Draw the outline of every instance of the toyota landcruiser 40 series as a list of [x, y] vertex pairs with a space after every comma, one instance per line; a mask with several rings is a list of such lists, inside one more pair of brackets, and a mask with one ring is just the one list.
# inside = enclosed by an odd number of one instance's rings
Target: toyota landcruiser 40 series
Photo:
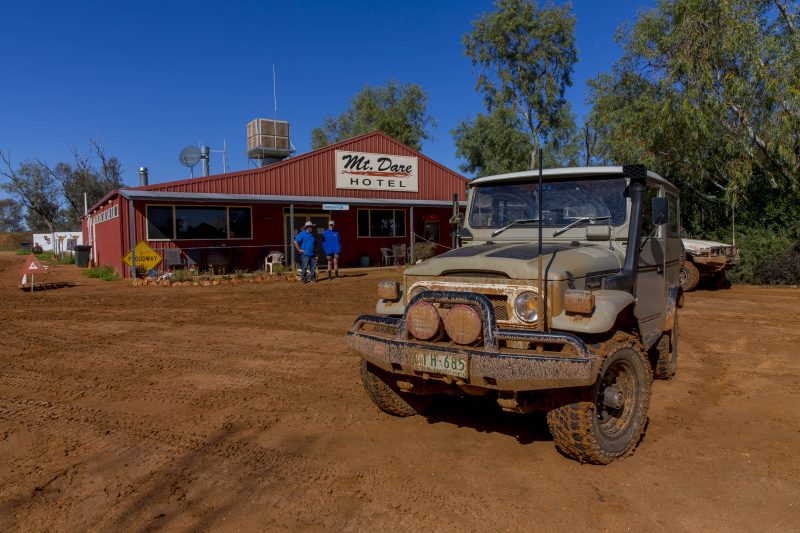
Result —
[[362, 357], [362, 382], [369, 396], [380, 409], [395, 416], [409, 416], [420, 412], [436, 394], [492, 395], [503, 409], [520, 413], [543, 409], [556, 447], [582, 462], [608, 463], [631, 452], [641, 437], [647, 417], [653, 377], [668, 379], [675, 374], [678, 348], [678, 309], [681, 305], [678, 189], [666, 180], [640, 165], [553, 169], [484, 177], [471, 181], [461, 235], [463, 246], [411, 267], [404, 271], [403, 282], [382, 281], [378, 288], [377, 315], [360, 315], [348, 333], [349, 346]]

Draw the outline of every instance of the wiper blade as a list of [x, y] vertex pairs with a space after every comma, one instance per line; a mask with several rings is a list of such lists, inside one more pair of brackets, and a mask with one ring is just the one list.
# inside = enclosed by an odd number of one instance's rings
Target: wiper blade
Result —
[[593, 223], [600, 220], [606, 220], [611, 218], [610, 214], [609, 216], [586, 217], [582, 217], [577, 219], [569, 224], [553, 232], [553, 237], [558, 236], [571, 229], [583, 223], [589, 222]]
[[518, 219], [513, 221], [505, 226], [491, 233], [492, 238], [496, 236], [517, 224], [521, 224], [537, 222], [540, 220], [536, 218], [534, 219]]

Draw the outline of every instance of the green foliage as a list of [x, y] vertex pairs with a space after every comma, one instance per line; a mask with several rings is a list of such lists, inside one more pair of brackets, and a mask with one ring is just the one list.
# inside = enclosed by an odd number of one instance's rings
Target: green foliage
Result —
[[272, 268], [273, 268], [273, 273], [276, 275], [282, 275], [286, 273], [291, 271], [291, 268], [281, 264], [274, 264]]
[[67, 225], [72, 228], [79, 227], [84, 205], [84, 194], [86, 192], [89, 206], [93, 205], [109, 192], [121, 187], [121, 162], [115, 157], [106, 155], [102, 146], [96, 141], [90, 139], [90, 151], [86, 153], [80, 153], [73, 148], [73, 163], [59, 162], [51, 171], [61, 186], [61, 190], [65, 203], [64, 213]]
[[52, 251], [44, 251], [46, 252], [35, 254], [38, 259], [44, 262], [65, 265], [75, 264], [75, 258], [73, 254], [69, 253], [64, 253], [59, 256], [55, 255]]
[[740, 265], [726, 274], [731, 283], [760, 284], [800, 284], [800, 239], [787, 233], [763, 228], [743, 228], [737, 230], [737, 245], [740, 255]]
[[[0, 251], [21, 251], [21, 242], [28, 242], [32, 239], [30, 233], [18, 232], [13, 232], [11, 233], [0, 233]], [[30, 253], [30, 251], [23, 253]]]
[[414, 243], [413, 250], [413, 255], [414, 261], [424, 261], [437, 255], [438, 244], [430, 242], [418, 241]]
[[120, 278], [116, 270], [109, 266], [101, 266], [97, 267], [89, 268], [84, 271], [84, 275], [90, 278], [96, 278], [101, 279], [105, 281], [118, 281]]
[[192, 281], [193, 277], [192, 272], [188, 269], [179, 269], [172, 272], [172, 276], [171, 280], [177, 282]]
[[464, 172], [472, 174], [477, 177], [525, 170], [529, 168], [532, 145], [529, 138], [521, 129], [522, 125], [511, 109], [499, 107], [486, 115], [478, 114], [474, 121], [461, 121], [451, 133], [454, 138], [457, 156], [468, 161], [458, 167]]
[[559, 146], [569, 144], [569, 130], [575, 126], [564, 97], [565, 89], [572, 85], [571, 76], [577, 57], [574, 33], [575, 19], [569, 5], [538, 7], [536, 3], [528, 0], [496, 0], [496, 10], [474, 22], [472, 31], [463, 37], [466, 54], [475, 66], [481, 66], [476, 88], [484, 94], [486, 106], [490, 112], [498, 108], [506, 108], [513, 111], [529, 136], [531, 147], [528, 168], [535, 168], [537, 163], [535, 155], [539, 147], [559, 138], [559, 132], [566, 135], [555, 144]]
[[1, 189], [16, 199], [27, 210], [27, 225], [33, 231], [55, 231], [60, 225], [60, 206], [58, 200], [60, 192], [58, 183], [45, 167], [35, 161], [23, 161], [18, 167], [14, 168], [9, 155], [0, 151], [0, 157], [5, 167], [1, 174], [9, 180], [7, 182], [0, 184]]
[[0, 233], [13, 232], [19, 232], [23, 231], [22, 216], [22, 205], [11, 198], [7, 198], [5, 199], [0, 199]]
[[352, 99], [350, 108], [337, 117], [326, 116], [321, 127], [312, 130], [311, 139], [312, 148], [316, 149], [375, 130], [381, 131], [416, 150], [421, 150], [422, 141], [430, 138], [427, 128], [435, 126], [435, 121], [426, 113], [427, 95], [417, 84], [402, 84], [397, 81], [389, 80], [385, 87], [378, 86], [374, 87], [368, 85]]
[[[599, 141], [595, 157], [619, 163], [642, 162], [681, 187], [682, 220], [690, 233], [705, 234], [729, 224], [735, 207], [737, 217], [754, 224], [780, 227], [789, 218], [780, 214], [787, 205], [781, 198], [796, 194], [800, 172], [800, 53], [797, 5], [765, 0], [661, 0], [655, 9], [641, 12], [634, 24], [620, 29], [617, 36], [625, 52], [611, 74], [603, 74], [590, 83], [591, 123], [597, 126]], [[765, 209], [770, 213], [771, 221], [761, 220]]]
[[80, 227], [80, 219], [83, 213], [84, 193], [87, 193], [89, 205], [96, 203], [107, 193], [122, 186], [121, 177], [121, 163], [114, 157], [107, 157], [101, 145], [96, 141], [90, 139], [90, 147], [88, 152], [84, 154], [73, 149], [73, 163], [59, 162], [54, 166], [38, 159], [26, 160], [16, 166], [12, 163], [10, 153], [0, 152], [0, 161], [3, 167], [0, 174], [9, 180], [0, 184], [0, 188], [12, 196], [26, 211], [26, 224], [33, 231], [48, 231], [71, 230]]
[[235, 278], [240, 279], [244, 278], [248, 273], [249, 275], [249, 270], [245, 269], [236, 269], [235, 268], [234, 273]]

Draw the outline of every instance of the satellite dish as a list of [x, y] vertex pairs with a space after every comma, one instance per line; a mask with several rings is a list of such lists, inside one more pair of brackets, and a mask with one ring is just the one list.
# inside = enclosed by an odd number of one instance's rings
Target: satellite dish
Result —
[[181, 151], [179, 157], [181, 164], [187, 167], [192, 167], [200, 161], [201, 157], [201, 151], [198, 147], [192, 146], [188, 146]]

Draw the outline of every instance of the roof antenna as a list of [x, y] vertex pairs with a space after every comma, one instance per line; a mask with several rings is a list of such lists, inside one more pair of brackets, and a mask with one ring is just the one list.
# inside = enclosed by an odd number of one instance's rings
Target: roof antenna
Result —
[[541, 145], [538, 148], [538, 207], [538, 259], [537, 270], [539, 281], [537, 298], [538, 326], [540, 331], [544, 331], [545, 325], [545, 319], [544, 314], [546, 311], [545, 293], [547, 280], [545, 280], [542, 268], [543, 241], [543, 173], [542, 164], [543, 158]]
[[275, 122], [273, 122], [273, 135], [277, 135], [276, 129], [277, 115], [277, 104], [276, 81], [276, 75], [275, 64], [272, 65], [273, 73], [273, 88], [274, 110], [274, 118]]

